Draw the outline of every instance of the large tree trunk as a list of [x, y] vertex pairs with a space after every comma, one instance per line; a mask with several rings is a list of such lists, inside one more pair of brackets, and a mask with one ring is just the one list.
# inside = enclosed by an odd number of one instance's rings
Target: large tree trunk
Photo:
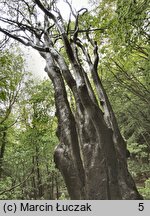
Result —
[[[75, 88], [77, 91], [77, 98], [75, 98], [76, 104], [76, 110], [74, 114], [69, 107], [69, 103], [66, 96], [60, 100], [61, 94], [63, 94], [62, 88], [66, 95], [64, 84], [62, 81], [63, 89], [55, 77], [55, 84], [54, 89], [58, 91], [58, 87], [60, 88], [60, 92], [55, 96], [57, 110], [56, 114], [58, 118], [58, 128], [57, 135], [60, 141], [60, 143], [55, 150], [55, 159], [56, 167], [59, 169], [63, 176], [71, 199], [139, 199], [143, 198], [139, 194], [132, 178], [127, 168], [126, 147], [125, 143], [120, 133], [118, 135], [115, 129], [108, 126], [105, 117], [105, 109], [103, 116], [99, 106], [89, 99], [90, 93], [84, 84], [83, 87]], [[66, 104], [69, 111], [62, 108], [66, 106]], [[118, 127], [116, 121], [114, 127]], [[112, 120], [113, 119], [109, 119], [113, 125]], [[111, 111], [114, 115], [112, 109]], [[61, 73], [59, 73], [60, 77]]]
[[[56, 115], [58, 119], [58, 126], [57, 135], [60, 141], [60, 143], [55, 150], [54, 161], [55, 159], [56, 167], [59, 169], [63, 176], [71, 199], [142, 199], [138, 192], [131, 176], [128, 172], [126, 154], [126, 146], [118, 128], [117, 122], [105, 91], [99, 79], [99, 87], [101, 91], [101, 96], [103, 99], [105, 106], [102, 113], [95, 96], [87, 76], [84, 76], [84, 71], [81, 66], [77, 62], [73, 68], [75, 72], [79, 70], [81, 74], [76, 75], [81, 79], [79, 83], [77, 83], [71, 74], [64, 59], [51, 46], [51, 52], [48, 54], [44, 54], [47, 64], [45, 69], [53, 83], [55, 92], [56, 111]], [[67, 97], [67, 93], [63, 79], [64, 78], [73, 93], [76, 109], [72, 109]]]
[[[55, 93], [56, 111], [56, 115], [58, 119], [58, 127], [57, 134], [60, 142], [55, 150], [54, 159], [57, 168], [59, 169], [63, 176], [71, 199], [142, 199], [127, 168], [126, 145], [120, 133], [115, 116], [103, 86], [98, 76], [97, 69], [98, 61], [97, 44], [94, 42], [94, 63], [92, 63], [89, 55], [81, 44], [75, 40], [70, 42], [63, 28], [59, 24], [57, 20], [48, 13], [46, 14], [53, 19], [57, 27], [60, 32], [69, 61], [72, 68], [72, 73], [69, 69], [62, 55], [55, 49], [51, 40], [47, 33], [44, 37], [46, 46], [50, 51], [47, 53], [41, 53], [42, 57], [46, 60], [46, 66], [45, 70], [52, 81]], [[97, 91], [98, 101], [96, 97], [89, 78], [80, 62], [77, 50], [77, 45], [82, 49], [83, 53], [87, 58], [87, 61], [91, 70], [93, 81]], [[73, 108], [65, 86], [64, 80], [71, 90], [74, 100], [74, 106]], [[104, 102], [101, 108], [99, 105], [99, 101]], [[48, 21], [46, 17], [45, 22]]]

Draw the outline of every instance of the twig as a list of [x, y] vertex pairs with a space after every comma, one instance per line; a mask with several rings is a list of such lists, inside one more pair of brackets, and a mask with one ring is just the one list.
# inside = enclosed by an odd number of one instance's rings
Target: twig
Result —
[[5, 190], [6, 191], [1, 192], [0, 195], [5, 194], [3, 193], [9, 192], [18, 187], [22, 185], [22, 183], [23, 185], [25, 181], [27, 181], [32, 174], [33, 173], [33, 169], [31, 172], [24, 181], [10, 188]]

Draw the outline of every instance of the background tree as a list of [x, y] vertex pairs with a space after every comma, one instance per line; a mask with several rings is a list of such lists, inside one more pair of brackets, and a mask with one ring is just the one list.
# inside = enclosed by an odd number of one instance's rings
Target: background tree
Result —
[[9, 128], [10, 128], [16, 123], [17, 119], [17, 114], [16, 116], [12, 116], [13, 108], [18, 100], [19, 96], [21, 92], [21, 85], [23, 81], [24, 72], [22, 68], [23, 64], [23, 60], [20, 56], [16, 56], [13, 54], [7, 51], [1, 51], [0, 54], [0, 145], [0, 178], [2, 177], [3, 169], [3, 161], [5, 153], [5, 151], [7, 143], [7, 133]]
[[[55, 168], [53, 161], [53, 154], [54, 148], [58, 142], [55, 133], [57, 122], [54, 116], [55, 111], [54, 107], [53, 92], [49, 81], [45, 80], [37, 84], [29, 75], [25, 77], [27, 82], [23, 82], [20, 90], [22, 94], [16, 102], [11, 114], [11, 118], [8, 120], [15, 119], [17, 112], [17, 121], [7, 129], [7, 145], [5, 149], [5, 156], [3, 159], [3, 169], [4, 171], [0, 183], [0, 198], [3, 199], [60, 199], [64, 185], [59, 173]], [[12, 76], [7, 77], [7, 82], [12, 81]], [[10, 91], [9, 87], [5, 92]]]
[[[71, 199], [142, 199], [137, 190], [134, 182], [127, 168], [126, 149], [126, 144], [120, 132], [115, 116], [103, 85], [98, 73], [98, 66], [99, 58], [97, 41], [93, 40], [93, 30], [91, 27], [83, 28], [84, 24], [80, 18], [85, 15], [87, 9], [82, 9], [75, 13], [68, 1], [66, 1], [70, 8], [75, 20], [73, 27], [71, 22], [66, 23], [63, 19], [54, 1], [50, 1], [49, 5], [47, 1], [15, 1], [6, 1], [4, 7], [4, 11], [9, 10], [10, 18], [3, 13], [0, 19], [3, 23], [7, 23], [7, 28], [0, 28], [1, 32], [27, 46], [30, 46], [38, 50], [46, 62], [45, 70], [53, 83], [55, 95], [56, 113], [58, 120], [58, 128], [57, 133], [60, 143], [56, 149], [54, 157], [57, 168], [59, 169], [63, 176]], [[37, 107], [35, 104], [34, 119], [36, 119], [37, 111]], [[71, 91], [71, 97], [67, 92], [68, 86]], [[67, 60], [62, 55], [66, 52]], [[104, 27], [97, 30], [104, 31]], [[39, 168], [38, 171], [38, 181], [39, 179]], [[58, 49], [63, 45], [61, 50]]]

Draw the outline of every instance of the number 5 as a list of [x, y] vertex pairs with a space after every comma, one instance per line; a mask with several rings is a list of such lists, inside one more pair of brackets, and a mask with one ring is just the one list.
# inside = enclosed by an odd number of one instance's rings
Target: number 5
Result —
[[139, 208], [138, 209], [139, 211], [143, 211], [144, 209], [144, 203], [139, 203]]

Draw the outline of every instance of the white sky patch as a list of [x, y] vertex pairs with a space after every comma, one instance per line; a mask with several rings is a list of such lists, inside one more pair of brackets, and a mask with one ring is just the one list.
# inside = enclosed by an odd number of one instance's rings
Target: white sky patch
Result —
[[[65, 19], [68, 19], [70, 12], [69, 6], [62, 0], [61, 0], [58, 2], [58, 6], [62, 15]], [[77, 10], [76, 11], [80, 10], [80, 9], [85, 7], [88, 8], [88, 0], [73, 0], [68, 2], [72, 2], [72, 5], [73, 9]]]
[[[26, 60], [26, 70], [32, 73], [33, 73], [34, 76], [40, 79], [42, 79], [47, 76], [46, 72], [44, 71], [45, 65], [46, 67], [45, 61], [40, 55], [37, 51], [32, 48], [27, 48], [23, 47], [23, 50], [25, 54]], [[68, 19], [70, 12], [69, 6], [62, 0], [60, 0], [58, 4], [58, 6], [62, 15], [64, 19]], [[84, 7], [88, 8], [88, 0], [72, 0], [72, 4], [73, 8], [77, 11], [82, 8]]]
[[46, 67], [46, 63], [45, 61], [40, 55], [37, 51], [32, 48], [28, 48], [24, 47], [22, 49], [25, 55], [25, 67], [27, 71], [32, 73], [34, 77], [35, 77], [39, 79], [45, 79], [43, 78], [48, 76], [47, 75], [45, 71], [44, 72], [45, 65]]

